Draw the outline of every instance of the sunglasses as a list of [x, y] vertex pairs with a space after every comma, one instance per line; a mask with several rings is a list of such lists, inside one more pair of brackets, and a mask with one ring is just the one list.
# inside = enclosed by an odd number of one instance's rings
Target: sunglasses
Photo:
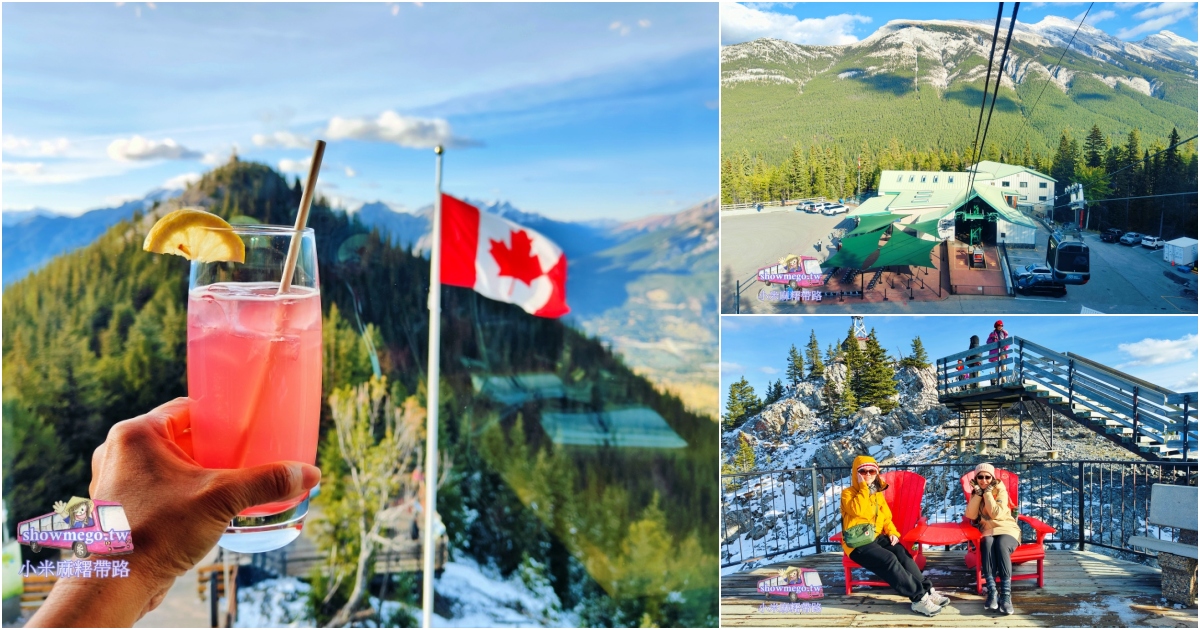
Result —
[[878, 470], [874, 468], [863, 468], [856, 471], [860, 474], [868, 475], [866, 474], [876, 475], [878, 474]]
[[994, 478], [990, 475], [989, 475], [983, 474], [985, 475], [978, 475], [974, 478], [977, 480], [990, 480]]

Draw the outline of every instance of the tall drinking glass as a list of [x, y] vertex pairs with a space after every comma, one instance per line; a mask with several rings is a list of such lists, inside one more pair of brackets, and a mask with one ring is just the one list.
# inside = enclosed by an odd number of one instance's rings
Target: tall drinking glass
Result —
[[[227, 227], [245, 243], [245, 262], [191, 262], [187, 323], [187, 366], [194, 454], [197, 463], [207, 468], [244, 468], [286, 460], [315, 464], [322, 385], [322, 325], [315, 237], [311, 228], [300, 231], [300, 251], [289, 291], [281, 295], [279, 290], [289, 246], [297, 231], [291, 227], [254, 225]], [[298, 537], [308, 510], [308, 493], [296, 499], [250, 507], [232, 521], [218, 544], [231, 551], [253, 553], [278, 549]]]

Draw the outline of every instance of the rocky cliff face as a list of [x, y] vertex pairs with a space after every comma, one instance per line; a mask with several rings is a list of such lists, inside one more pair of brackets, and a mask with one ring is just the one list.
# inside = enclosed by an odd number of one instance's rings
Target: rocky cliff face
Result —
[[878, 457], [892, 455], [884, 443], [889, 436], [896, 436], [909, 429], [941, 424], [954, 417], [953, 413], [938, 403], [934, 368], [899, 368], [896, 375], [899, 405], [888, 414], [882, 414], [877, 407], [864, 407], [846, 421], [837, 424], [830, 416], [824, 391], [827, 385], [840, 395], [845, 386], [845, 367], [841, 364], [828, 365], [825, 377], [803, 381], [789, 390], [784, 398], [768, 406], [741, 426], [725, 434], [723, 444], [728, 454], [734, 452], [741, 440], [755, 447], [759, 467], [769, 467], [849, 466], [856, 455], [870, 452]]

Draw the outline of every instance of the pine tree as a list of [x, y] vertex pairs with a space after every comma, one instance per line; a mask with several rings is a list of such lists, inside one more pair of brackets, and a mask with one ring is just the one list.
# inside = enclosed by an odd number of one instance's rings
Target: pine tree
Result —
[[861, 374], [855, 380], [858, 385], [855, 393], [860, 403], [865, 406], [877, 406], [883, 413], [887, 413], [897, 406], [897, 402], [891, 398], [896, 393], [895, 373], [889, 358], [877, 339], [873, 328], [867, 339]]
[[810, 378], [823, 377], [825, 368], [821, 358], [821, 354], [818, 341], [815, 335], [815, 330], [811, 330], [810, 339], [807, 348], [807, 365]]
[[1084, 146], [1084, 157], [1087, 167], [1098, 167], [1103, 163], [1103, 159], [1106, 148], [1106, 140], [1098, 126], [1094, 124], [1085, 141]]
[[794, 387], [804, 379], [805, 370], [803, 357], [793, 343], [789, 351], [787, 360], [786, 375], [791, 386]]
[[1078, 150], [1077, 144], [1072, 141], [1066, 131], [1061, 134], [1058, 149], [1054, 156], [1051, 177], [1058, 181], [1060, 186], [1067, 186], [1073, 181]]
[[836, 362], [839, 356], [833, 344], [828, 344], [825, 353], [825, 364], [832, 366]]
[[731, 429], [739, 425], [745, 420], [746, 415], [744, 388], [749, 387], [748, 383], [742, 375], [741, 379], [731, 384], [729, 390], [726, 406], [726, 412], [723, 418], [723, 425], [726, 430]]
[[734, 471], [740, 473], [750, 472], [754, 470], [756, 463], [756, 459], [754, 451], [747, 440], [739, 440], [739, 444], [738, 449], [734, 456], [733, 467]]
[[853, 376], [853, 372], [847, 367], [846, 379], [843, 384], [842, 392], [837, 396], [833, 408], [832, 417], [834, 420], [834, 429], [841, 429], [841, 421], [854, 415], [859, 409], [859, 405], [858, 400], [851, 386], [851, 380]]
[[912, 355], [902, 358], [901, 365], [905, 367], [924, 368], [930, 365], [927, 354], [919, 336], [915, 336], [911, 343]]
[[864, 392], [860, 379], [864, 372], [863, 367], [865, 357], [859, 346], [859, 342], [854, 332], [852, 324], [842, 345], [842, 352], [847, 370], [846, 383], [848, 389], [852, 389], [860, 402], [864, 397]]

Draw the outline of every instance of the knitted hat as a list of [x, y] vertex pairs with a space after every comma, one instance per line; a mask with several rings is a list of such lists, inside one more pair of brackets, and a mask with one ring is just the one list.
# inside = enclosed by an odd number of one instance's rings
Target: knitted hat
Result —
[[980, 473], [987, 473], [994, 478], [995, 476], [995, 469], [993, 465], [989, 463], [981, 463], [977, 465], [974, 472], [977, 474]]

